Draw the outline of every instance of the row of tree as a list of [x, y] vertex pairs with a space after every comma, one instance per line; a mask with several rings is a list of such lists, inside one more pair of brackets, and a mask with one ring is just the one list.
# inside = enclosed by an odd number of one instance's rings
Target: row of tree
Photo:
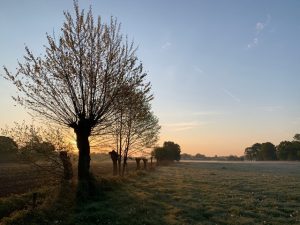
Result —
[[257, 161], [262, 160], [300, 160], [300, 134], [296, 134], [293, 141], [284, 141], [280, 142], [280, 144], [276, 146], [270, 142], [262, 143], [256, 143], [251, 146], [252, 147], [247, 147], [244, 154], [246, 160], [253, 160]]
[[147, 75], [144, 71], [143, 66], [136, 55], [136, 48], [120, 32], [120, 24], [113, 17], [109, 23], [103, 23], [99, 16], [95, 21], [91, 9], [87, 12], [80, 10], [77, 1], [74, 1], [75, 15], [65, 11], [65, 20], [58, 38], [47, 34], [48, 43], [45, 47], [45, 54], [37, 57], [26, 47], [26, 54], [22, 63], [20, 62], [14, 74], [4, 67], [6, 73], [4, 77], [12, 82], [21, 94], [14, 97], [17, 102], [44, 118], [61, 126], [73, 129], [76, 136], [77, 147], [79, 151], [78, 168], [78, 179], [84, 181], [90, 178], [90, 137], [95, 137], [107, 146], [114, 146], [118, 154], [119, 173], [121, 174], [122, 161], [125, 168], [129, 153], [153, 146], [157, 140], [160, 128], [157, 118], [152, 111], [150, 102], [153, 98], [150, 84], [146, 79]]
[[183, 153], [182, 155], [181, 153], [181, 159], [188, 160], [206, 160], [215, 161], [213, 160], [220, 161], [242, 161], [244, 160], [244, 156], [240, 156], [240, 157], [235, 155], [223, 156], [217, 156], [219, 155], [211, 156], [207, 156], [203, 154], [199, 153], [192, 155], [187, 153]]

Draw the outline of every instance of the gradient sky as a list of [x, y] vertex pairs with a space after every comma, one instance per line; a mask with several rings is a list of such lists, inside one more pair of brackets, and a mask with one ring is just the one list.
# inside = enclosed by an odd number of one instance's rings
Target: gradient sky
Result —
[[[247, 1], [155, 0], [105, 0], [79, 0], [80, 6], [87, 9], [91, 3], [95, 17], [100, 14], [104, 21], [108, 21], [111, 16], [115, 16], [122, 24], [122, 33], [127, 34], [139, 47], [137, 54], [142, 61], [152, 83], [154, 95], [153, 108], [160, 121], [162, 127], [160, 144], [168, 140], [178, 143], [184, 153], [200, 153], [208, 155], [227, 155], [231, 154], [242, 155], [245, 148], [256, 142], [272, 141], [276, 146], [282, 140], [291, 140], [295, 133], [300, 133], [300, 42], [300, 1], [252, 0]], [[37, 55], [43, 53], [43, 46], [46, 42], [45, 32], [54, 33], [58, 36], [64, 19], [63, 10], [73, 11], [71, 0], [0, 0], [0, 65], [6, 65], [12, 72], [24, 54], [24, 44], [28, 45]], [[10, 97], [16, 90], [0, 76], [0, 127], [30, 118], [23, 108], [16, 106]]]

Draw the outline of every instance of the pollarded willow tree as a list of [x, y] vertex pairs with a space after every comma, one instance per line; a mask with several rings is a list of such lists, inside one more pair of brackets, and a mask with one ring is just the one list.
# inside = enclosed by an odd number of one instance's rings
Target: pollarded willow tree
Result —
[[74, 2], [75, 15], [73, 16], [68, 12], [64, 12], [65, 20], [61, 29], [61, 34], [58, 40], [54, 37], [47, 34], [48, 44], [45, 48], [45, 53], [43, 57], [35, 57], [27, 46], [23, 64], [19, 62], [17, 72], [13, 74], [5, 67], [6, 77], [16, 85], [20, 93], [14, 100], [42, 116], [58, 124], [72, 128], [76, 134], [77, 146], [79, 151], [78, 172], [79, 181], [89, 179], [90, 157], [90, 149], [89, 138], [96, 131], [103, 129], [111, 124], [115, 110], [115, 103], [122, 101], [122, 87], [127, 86], [134, 90], [146, 85], [145, 76], [142, 65], [137, 59], [135, 46], [120, 34], [120, 24], [113, 17], [108, 24], [102, 22], [100, 17], [95, 21], [91, 9], [86, 13], [78, 8], [78, 3]]

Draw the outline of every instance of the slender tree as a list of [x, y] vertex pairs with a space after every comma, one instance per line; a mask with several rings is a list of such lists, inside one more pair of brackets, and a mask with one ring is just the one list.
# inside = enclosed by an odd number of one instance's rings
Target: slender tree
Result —
[[129, 115], [126, 121], [124, 152], [123, 165], [122, 175], [124, 175], [125, 167], [126, 169], [128, 155], [131, 151], [135, 149], [135, 151], [153, 147], [153, 145], [157, 142], [160, 129], [158, 122], [158, 120], [150, 110], [147, 105], [139, 112], [135, 114], [131, 111], [129, 111]]
[[[135, 149], [135, 151], [143, 149], [147, 147], [151, 147], [157, 141], [160, 128], [157, 117], [154, 116], [153, 112], [151, 112], [151, 108], [150, 101], [154, 98], [150, 93], [150, 87], [151, 86], [147, 85], [134, 90], [125, 86], [123, 89], [123, 94], [124, 96], [123, 101], [117, 104], [118, 113], [115, 114], [116, 117], [114, 125], [112, 127], [112, 133], [114, 137], [117, 151], [118, 151], [118, 164], [119, 174], [123, 176], [127, 164], [127, 160], [128, 154], [131, 150]], [[123, 170], [121, 167], [122, 161], [123, 159]]]
[[13, 74], [5, 67], [6, 77], [16, 85], [21, 94], [14, 98], [17, 102], [44, 117], [58, 124], [72, 128], [76, 135], [79, 153], [78, 170], [78, 179], [83, 180], [89, 179], [90, 159], [90, 150], [89, 137], [111, 124], [115, 109], [116, 99], [122, 98], [121, 92], [124, 84], [133, 89], [145, 85], [145, 75], [142, 65], [138, 60], [133, 43], [128, 43], [127, 38], [124, 39], [120, 31], [120, 24], [113, 17], [108, 24], [102, 22], [100, 17], [95, 21], [91, 9], [86, 13], [78, 8], [78, 2], [74, 2], [75, 15], [73, 16], [68, 12], [64, 12], [65, 20], [61, 29], [61, 34], [58, 40], [54, 37], [47, 34], [48, 44], [45, 48], [45, 55], [41, 57], [35, 57], [27, 46], [23, 63], [18, 64], [17, 72]]

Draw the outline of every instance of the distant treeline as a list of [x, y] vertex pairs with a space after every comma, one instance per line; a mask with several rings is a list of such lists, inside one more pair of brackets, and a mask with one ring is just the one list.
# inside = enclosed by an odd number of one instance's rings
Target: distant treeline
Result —
[[218, 156], [216, 155], [212, 157], [206, 156], [202, 154], [198, 153], [194, 155], [189, 154], [185, 153], [181, 154], [181, 160], [206, 160], [229, 161], [241, 161], [245, 160], [256, 161], [266, 161], [279, 160], [286, 161], [284, 160], [293, 161], [300, 160], [300, 134], [295, 134], [293, 141], [284, 141], [280, 142], [280, 144], [276, 146], [270, 142], [260, 143], [256, 143], [251, 146], [246, 148], [244, 152], [244, 156], [228, 155], [230, 156]]
[[280, 142], [280, 144], [276, 146], [270, 142], [262, 143], [256, 143], [251, 146], [252, 147], [247, 147], [244, 154], [245, 156], [245, 160], [259, 161], [270, 160], [289, 160], [291, 161], [296, 160], [300, 160], [300, 134], [296, 134], [293, 141], [284, 141]]
[[184, 160], [209, 160], [226, 161], [242, 161], [244, 160], [244, 156], [239, 157], [239, 156], [234, 155], [224, 156], [218, 156], [216, 155], [212, 157], [203, 155], [203, 154], [198, 153], [194, 155], [189, 154], [185, 153], [181, 154], [181, 159]]

